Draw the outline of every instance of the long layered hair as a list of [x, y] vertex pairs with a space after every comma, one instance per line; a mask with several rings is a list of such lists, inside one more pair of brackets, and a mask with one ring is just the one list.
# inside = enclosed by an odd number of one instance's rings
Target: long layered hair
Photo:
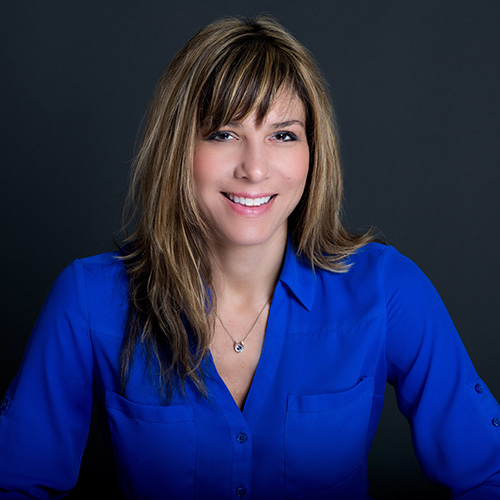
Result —
[[326, 84], [311, 55], [295, 38], [272, 18], [262, 16], [248, 20], [228, 18], [217, 21], [198, 32], [174, 58], [159, 80], [145, 124], [141, 145], [135, 160], [128, 202], [128, 216], [137, 225], [125, 244], [124, 260], [130, 281], [130, 320], [121, 353], [121, 377], [124, 388], [138, 347], [144, 347], [147, 358], [155, 360], [159, 384], [167, 400], [175, 387], [183, 388], [187, 380], [206, 394], [202, 364], [209, 347], [213, 324], [209, 313], [212, 304], [211, 273], [205, 242], [208, 237], [208, 228], [198, 208], [193, 189], [193, 157], [196, 137], [201, 131], [212, 132], [233, 120], [242, 120], [255, 110], [257, 120], [262, 122], [279, 92], [290, 91], [300, 98], [306, 109], [306, 131], [310, 154], [310, 166], [304, 194], [288, 221], [289, 234], [296, 252], [310, 262], [312, 266], [339, 272], [346, 271], [346, 258], [370, 240], [370, 234], [354, 235], [345, 230], [340, 220], [342, 180], [334, 119]]

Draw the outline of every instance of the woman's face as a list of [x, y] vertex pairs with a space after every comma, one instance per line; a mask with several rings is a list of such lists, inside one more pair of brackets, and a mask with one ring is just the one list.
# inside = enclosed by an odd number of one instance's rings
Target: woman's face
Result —
[[286, 240], [287, 219], [298, 203], [303, 193], [309, 168], [309, 150], [305, 127], [305, 109], [302, 101], [293, 94], [284, 93], [276, 98], [263, 122], [258, 126], [255, 120], [255, 113], [250, 114], [245, 120], [230, 122], [217, 131], [206, 136], [199, 134], [196, 141], [193, 170], [195, 195], [199, 208], [211, 228], [214, 240], [224, 245], [237, 246], [249, 246], [265, 244], [274, 241], [282, 245]]

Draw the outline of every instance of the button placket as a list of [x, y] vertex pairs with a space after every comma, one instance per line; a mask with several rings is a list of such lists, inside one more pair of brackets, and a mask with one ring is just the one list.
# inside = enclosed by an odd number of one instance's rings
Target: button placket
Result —
[[216, 398], [216, 405], [226, 421], [228, 433], [226, 434], [227, 440], [227, 444], [231, 447], [228, 456], [231, 469], [226, 471], [231, 479], [230, 485], [231, 499], [242, 498], [237, 494], [243, 495], [247, 498], [251, 496], [252, 443], [252, 438], [247, 419], [236, 403], [227, 387], [217, 371], [213, 358], [210, 358], [209, 370], [212, 372], [215, 384], [213, 392]]
[[233, 440], [234, 438], [233, 445], [234, 452], [233, 459], [233, 476], [234, 480], [233, 485], [233, 491], [236, 498], [249, 497], [249, 489], [251, 473], [252, 448], [251, 437], [248, 427], [240, 423], [239, 428], [234, 429]]

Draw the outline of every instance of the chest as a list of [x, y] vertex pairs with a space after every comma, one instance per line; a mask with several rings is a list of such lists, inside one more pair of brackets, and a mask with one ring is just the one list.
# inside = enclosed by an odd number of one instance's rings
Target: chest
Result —
[[367, 498], [363, 464], [382, 401], [375, 393], [375, 380], [384, 373], [377, 373], [384, 350], [377, 351], [369, 333], [376, 334], [371, 325], [364, 325], [344, 331], [320, 330], [311, 326], [295, 328], [293, 323], [285, 324], [286, 320], [293, 317], [293, 311], [287, 310], [280, 314], [271, 314], [265, 326], [249, 335], [243, 353], [234, 352], [232, 340], [222, 331], [218, 331], [211, 348], [214, 364], [209, 360], [206, 373], [210, 400], [196, 399], [195, 395], [188, 393], [188, 401], [177, 400], [170, 406], [146, 405], [116, 397], [108, 400], [107, 408], [112, 438], [126, 490], [138, 492], [145, 498], [163, 498], [166, 493], [173, 498], [232, 499], [239, 487], [251, 492], [253, 498], [300, 498], [314, 495], [317, 499], [339, 498]]
[[260, 360], [266, 333], [267, 315], [258, 320], [248, 336], [237, 332], [241, 331], [236, 328], [229, 330], [223, 327], [220, 321], [216, 321], [211, 347], [211, 353], [217, 371], [238, 406], [242, 410]]

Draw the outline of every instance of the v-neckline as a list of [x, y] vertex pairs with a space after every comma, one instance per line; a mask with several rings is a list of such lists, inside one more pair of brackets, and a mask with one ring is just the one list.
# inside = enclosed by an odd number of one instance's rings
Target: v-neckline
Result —
[[278, 281], [270, 307], [263, 346], [256, 370], [248, 391], [245, 401], [241, 410], [226, 384], [220, 375], [218, 371], [211, 353], [209, 353], [210, 370], [213, 374], [216, 383], [220, 390], [216, 391], [223, 399], [216, 399], [215, 403], [224, 410], [239, 413], [249, 425], [257, 420], [261, 412], [265, 397], [270, 387], [278, 366], [284, 342], [284, 332], [279, 323], [279, 310], [283, 305], [284, 292], [281, 282]]

